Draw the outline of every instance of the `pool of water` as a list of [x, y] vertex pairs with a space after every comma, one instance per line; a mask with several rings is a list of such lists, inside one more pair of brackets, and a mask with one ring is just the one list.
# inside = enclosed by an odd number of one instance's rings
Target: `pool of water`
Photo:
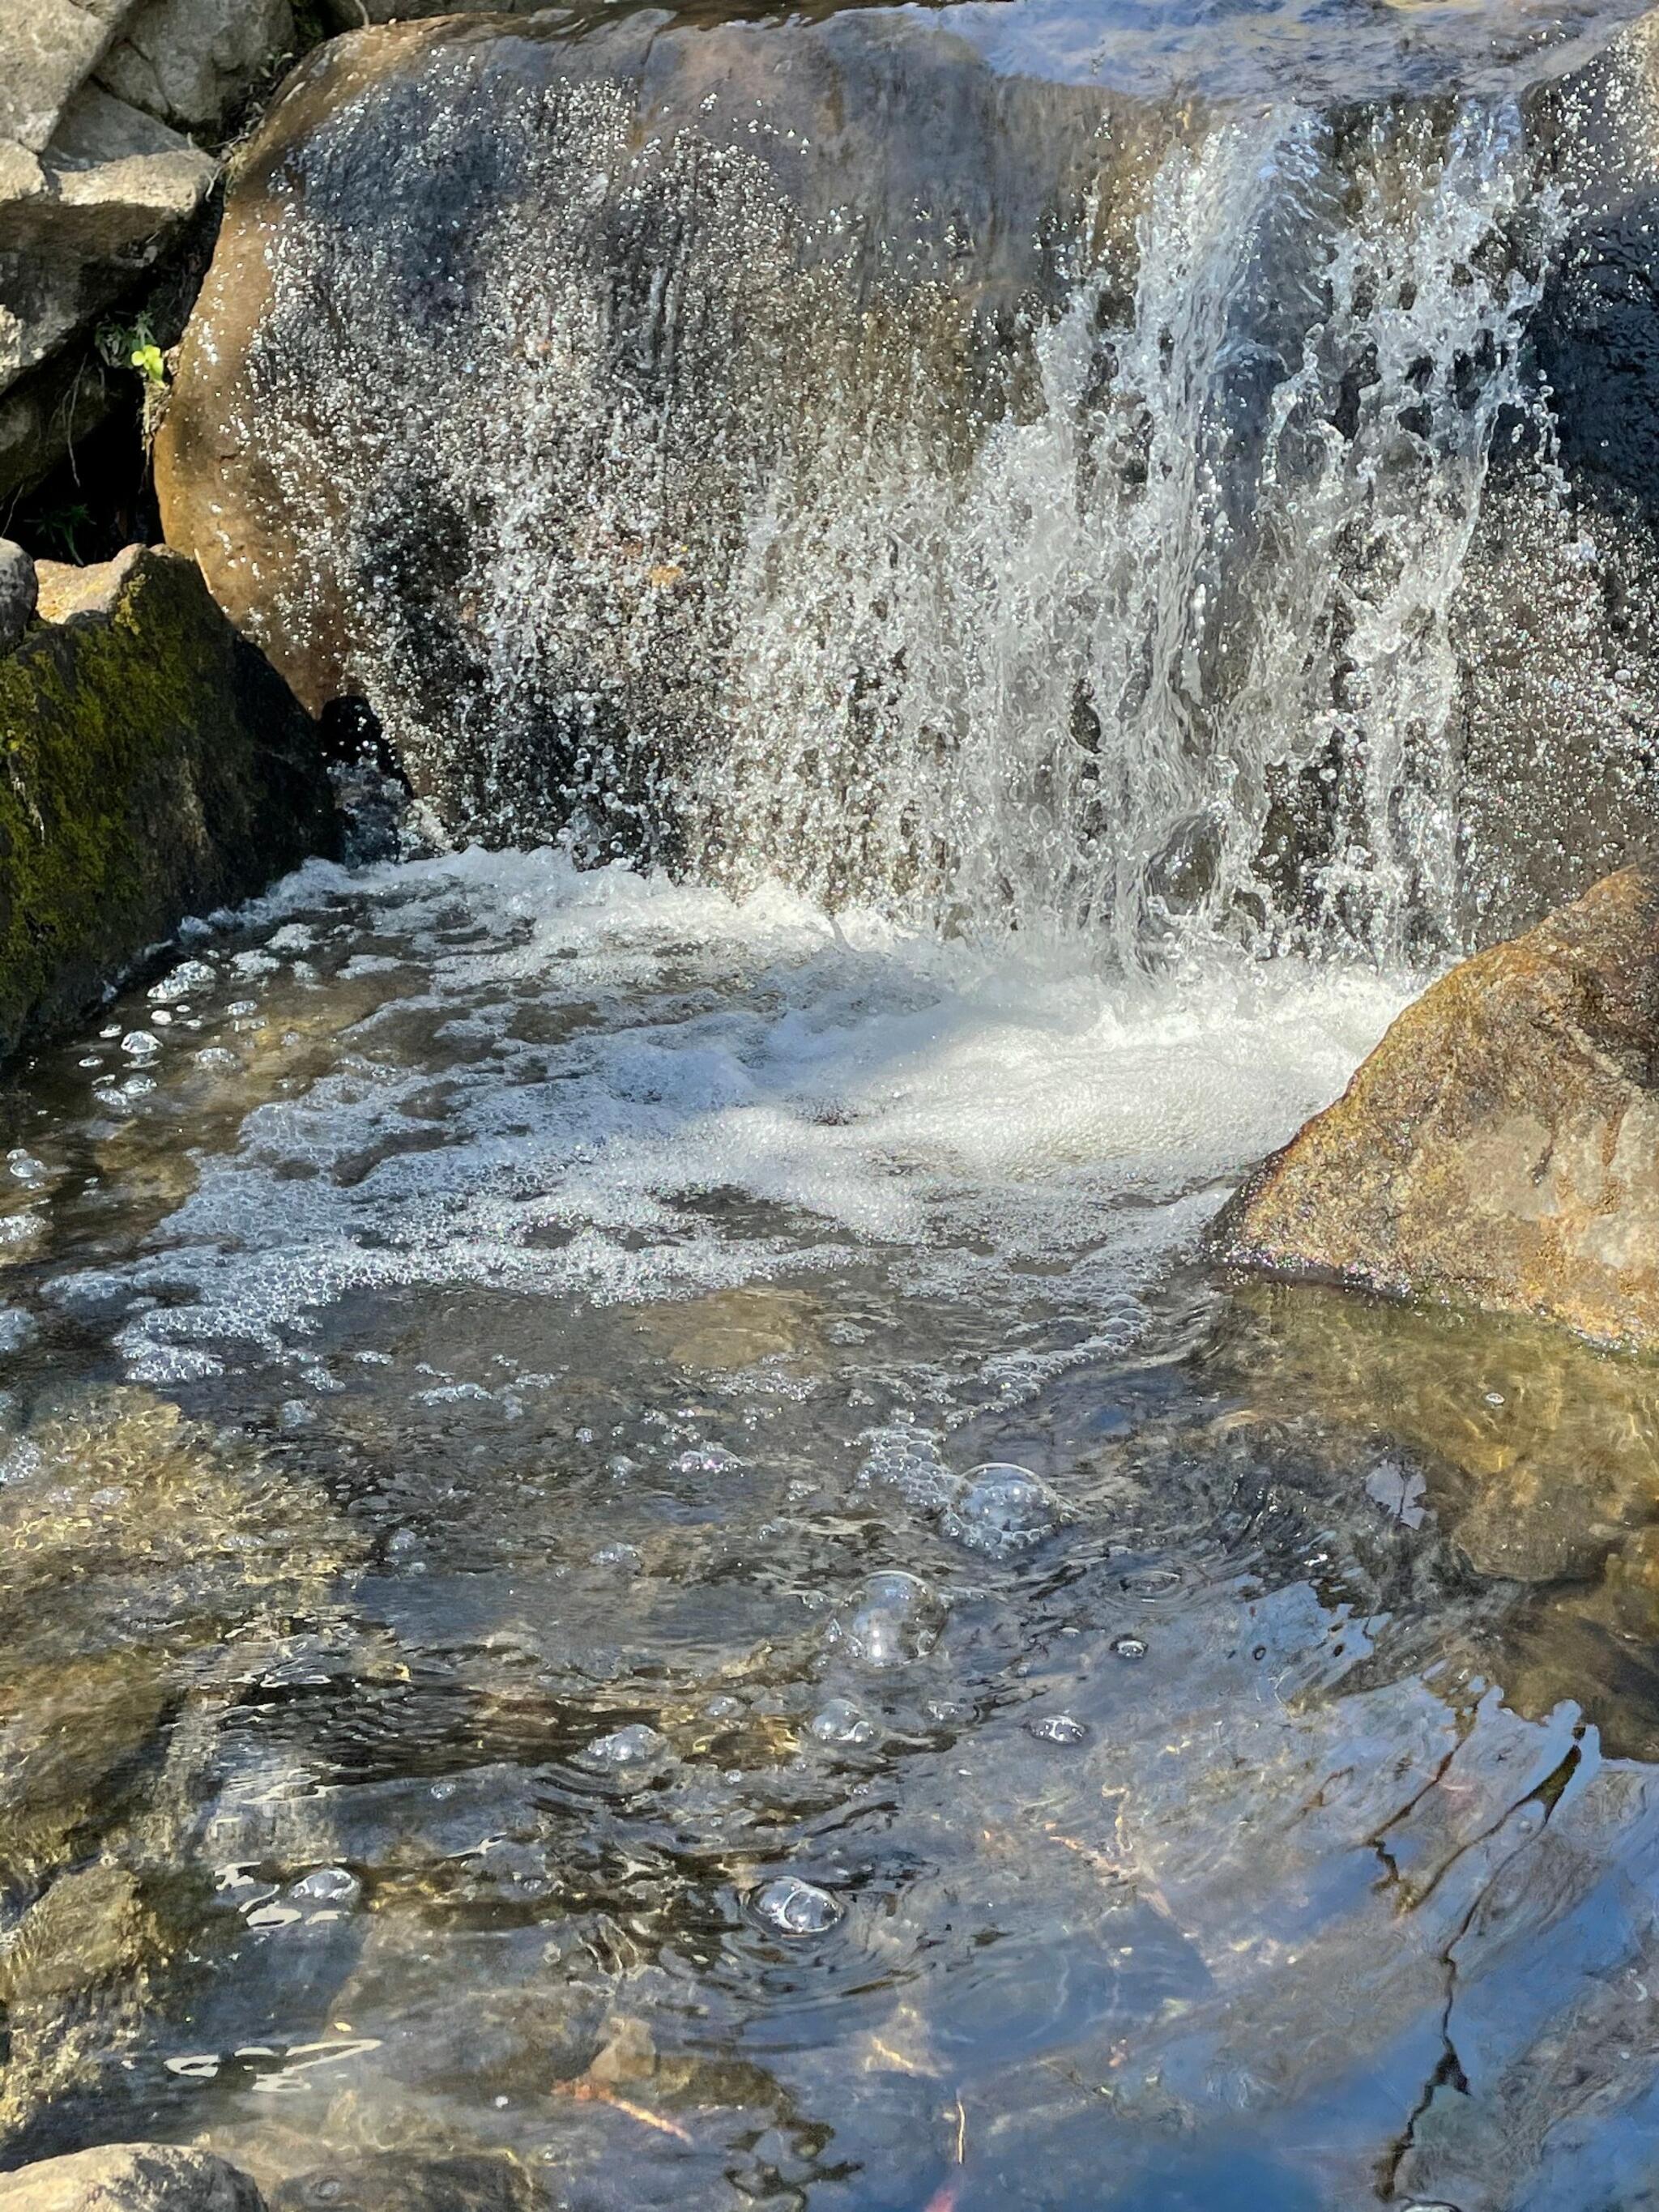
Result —
[[1198, 1239], [1232, 1178], [1340, 1087], [1413, 981], [1227, 963], [1115, 983], [1078, 948], [945, 945], [773, 891], [745, 902], [539, 853], [307, 870], [260, 906], [220, 922], [8, 1090], [0, 1522], [0, 2112], [5, 2161], [138, 2135], [206, 2142], [248, 2165], [283, 2206], [994, 2208], [1620, 2208], [1649, 2202], [1659, 2162], [1654, 2036], [1659, 1376], [1531, 1330], [1213, 1279]]

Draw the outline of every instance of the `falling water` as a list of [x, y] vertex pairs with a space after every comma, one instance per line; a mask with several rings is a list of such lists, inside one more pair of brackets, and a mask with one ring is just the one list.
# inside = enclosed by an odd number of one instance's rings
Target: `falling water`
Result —
[[[1134, 289], [1115, 301], [1109, 270], [1091, 268], [1033, 340], [1030, 402], [994, 422], [960, 471], [941, 471], [910, 423], [898, 438], [844, 393], [811, 447], [781, 469], [735, 571], [730, 737], [687, 777], [687, 811], [705, 849], [732, 820], [732, 865], [750, 878], [783, 852], [818, 897], [889, 900], [921, 916], [1108, 934], [1126, 962], [1171, 923], [1339, 935], [1389, 960], [1454, 934], [1453, 774], [1447, 733], [1456, 678], [1447, 628], [1500, 410], [1520, 398], [1516, 361], [1551, 207], [1528, 199], [1529, 168], [1514, 105], [1466, 104], [1437, 145], [1421, 117], [1371, 123], [1340, 169], [1332, 124], [1294, 107], [1220, 125], [1161, 162], [1137, 228]], [[1301, 785], [1312, 790], [1319, 844], [1274, 876], [1273, 825]], [[1522, 210], [1534, 228], [1528, 268], [1515, 264]]]
[[[251, 346], [245, 418], [262, 468], [281, 489], [287, 578], [275, 638], [325, 642], [331, 687], [364, 692], [452, 834], [512, 840], [565, 833], [592, 858], [642, 849], [739, 889], [781, 874], [832, 910], [857, 903], [928, 929], [1089, 939], [1120, 968], [1210, 939], [1421, 963], [1465, 935], [1456, 617], [1495, 449], [1524, 452], [1534, 491], [1553, 501], [1549, 398], [1529, 365], [1528, 331], [1571, 212], [1559, 174], [1565, 107], [1551, 91], [1354, 106], [1149, 104], [990, 73], [895, 17], [789, 30], [663, 33], [650, 66], [669, 75], [645, 137], [628, 85], [647, 65], [626, 25], [564, 48], [526, 40], [508, 69], [441, 37], [409, 80], [347, 100], [271, 170], [270, 305]], [[940, 71], [964, 118], [956, 155], [814, 142], [826, 111], [798, 88], [827, 75], [841, 99], [923, 117], [941, 103]], [[494, 136], [483, 151], [467, 118], [487, 96]]]

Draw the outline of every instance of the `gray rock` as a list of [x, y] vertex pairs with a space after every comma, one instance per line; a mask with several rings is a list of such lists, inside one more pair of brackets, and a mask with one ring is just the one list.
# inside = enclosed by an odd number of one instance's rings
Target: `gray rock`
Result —
[[[103, 416], [129, 372], [106, 376], [91, 343], [104, 318], [144, 305], [155, 273], [181, 252], [218, 174], [218, 161], [186, 134], [219, 138], [248, 99], [293, 53], [297, 40], [290, 0], [4, 0], [0, 76], [0, 498], [30, 485]], [[159, 342], [169, 344], [182, 327], [183, 313]]]
[[389, 2153], [374, 2154], [289, 2179], [274, 2194], [275, 2212], [526, 2212], [534, 2197], [524, 2170], [511, 2155], [463, 2154], [435, 2158]]
[[21, 547], [9, 540], [0, 539], [0, 653], [9, 652], [21, 640], [34, 616], [38, 600], [38, 580], [33, 561]]
[[99, 73], [100, 82], [119, 98], [179, 128], [217, 133], [247, 92], [295, 45], [295, 23], [289, 0], [147, 0], [128, 18], [122, 36], [109, 48]]
[[40, 2162], [0, 2179], [0, 2212], [264, 2212], [264, 2198], [249, 2176], [220, 2159], [202, 2151], [149, 2143], [131, 2143], [104, 2147]]

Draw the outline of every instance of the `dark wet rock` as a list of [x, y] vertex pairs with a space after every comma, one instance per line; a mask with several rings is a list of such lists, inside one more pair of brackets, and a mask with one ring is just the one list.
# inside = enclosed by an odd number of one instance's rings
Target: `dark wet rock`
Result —
[[33, 561], [23, 549], [9, 540], [0, 540], [0, 655], [9, 652], [20, 641], [34, 617], [38, 602], [38, 580]]
[[132, 547], [112, 562], [83, 570], [40, 563], [40, 622], [0, 665], [0, 734], [10, 766], [0, 806], [0, 1051], [97, 1005], [110, 981], [173, 932], [180, 920], [250, 895], [309, 854], [334, 850], [338, 828], [313, 726], [264, 659], [233, 631], [210, 601], [195, 567], [167, 552]]
[[437, 2157], [389, 2153], [324, 2166], [283, 2182], [271, 2195], [271, 2212], [526, 2212], [538, 2200], [523, 2167], [511, 2155], [468, 2154]]
[[251, 2179], [239, 2169], [204, 2151], [153, 2143], [129, 2143], [109, 2146], [42, 2161], [0, 2179], [0, 2212], [265, 2212], [265, 2200]]
[[1337, 1103], [1312, 1121], [1235, 1197], [1215, 1225], [1212, 1249], [1228, 1265], [1539, 1315], [1597, 1341], [1659, 1350], [1659, 874], [1635, 868], [1613, 877], [1531, 932], [1457, 966], [1398, 1018]]

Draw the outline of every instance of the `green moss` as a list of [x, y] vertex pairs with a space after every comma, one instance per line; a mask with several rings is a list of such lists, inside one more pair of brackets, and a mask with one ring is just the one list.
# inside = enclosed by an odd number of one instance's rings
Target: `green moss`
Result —
[[331, 848], [335, 823], [311, 725], [266, 663], [228, 628], [189, 562], [149, 552], [131, 562], [111, 605], [38, 627], [0, 666], [0, 1051], [97, 1003], [108, 980], [172, 933], [183, 916], [247, 895], [310, 851]]

